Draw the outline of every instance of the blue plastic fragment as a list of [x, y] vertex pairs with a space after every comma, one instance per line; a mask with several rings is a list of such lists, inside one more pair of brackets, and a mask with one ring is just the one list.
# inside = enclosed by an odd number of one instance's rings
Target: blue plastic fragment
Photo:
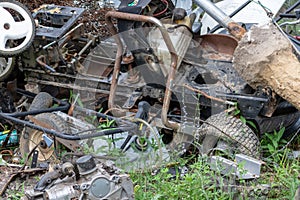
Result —
[[[10, 135], [7, 145], [9, 146], [18, 144], [18, 135], [16, 130], [13, 130], [11, 134]], [[1, 147], [3, 143], [8, 135], [9, 131], [2, 131], [4, 132], [0, 132], [0, 145]]]

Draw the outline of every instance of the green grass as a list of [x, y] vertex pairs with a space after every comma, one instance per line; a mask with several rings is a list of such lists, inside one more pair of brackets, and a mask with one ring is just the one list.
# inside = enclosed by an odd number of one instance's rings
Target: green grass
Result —
[[165, 199], [231, 199], [235, 193], [227, 192], [229, 191], [224, 192], [220, 189], [219, 180], [215, 179], [220, 176], [215, 174], [215, 172], [211, 171], [208, 163], [204, 160], [199, 160], [199, 161], [189, 166], [190, 172], [182, 176], [180, 174], [180, 165], [171, 168], [177, 172], [175, 175], [170, 173], [168, 167], [161, 168], [157, 175], [150, 172], [136, 173], [132, 173], [130, 177], [134, 180], [135, 188], [135, 198], [137, 199], [158, 199], [156, 200]]
[[[169, 172], [170, 167], [162, 167], [159, 172], [153, 173], [152, 171], [132, 172], [131, 177], [135, 186], [135, 198], [138, 200], [160, 200], [169, 199], [173, 200], [190, 199], [262, 199], [293, 199], [298, 186], [300, 186], [299, 176], [300, 172], [300, 160], [291, 158], [291, 149], [287, 148], [281, 149], [286, 146], [286, 141], [282, 139], [282, 130], [266, 136], [262, 139], [262, 160], [266, 163], [262, 166], [261, 175], [258, 179], [249, 181], [241, 180], [237, 180], [228, 175], [221, 175], [220, 172], [211, 170], [210, 166], [206, 158], [199, 157], [192, 165], [186, 165], [186, 159], [179, 160], [177, 165], [170, 168], [176, 171], [175, 175]], [[182, 166], [188, 166], [189, 170], [185, 175], [181, 176], [179, 172]], [[268, 185], [269, 188], [265, 194], [262, 194], [260, 188]]]
[[[268, 192], [262, 199], [293, 199], [294, 196], [297, 189], [300, 184], [299, 179], [300, 166], [298, 160], [286, 162], [286, 165], [278, 165], [277, 167], [267, 168], [271, 165], [268, 162], [263, 168], [261, 177], [256, 180], [250, 181], [233, 181], [233, 188], [227, 188], [229, 182], [233, 180], [229, 178], [211, 170], [207, 162], [199, 161], [189, 167], [190, 171], [182, 177], [178, 175], [174, 177], [168, 172], [168, 168], [162, 168], [159, 173], [155, 174], [148, 172], [135, 172], [131, 173], [131, 177], [134, 182], [135, 188], [135, 198], [140, 200], [145, 199], [175, 199], [232, 199], [236, 197], [239, 199], [257, 199], [260, 195], [260, 193], [252, 194], [253, 191], [258, 190], [256, 187], [261, 184], [268, 184], [271, 188]], [[254, 187], [250, 193], [248, 188]]]

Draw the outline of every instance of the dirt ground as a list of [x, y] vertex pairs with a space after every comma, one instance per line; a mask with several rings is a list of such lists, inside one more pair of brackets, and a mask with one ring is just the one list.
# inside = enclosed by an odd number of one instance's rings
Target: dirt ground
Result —
[[[10, 183], [9, 183], [7, 188], [2, 197], [4, 199], [20, 199], [23, 197], [24, 191], [28, 191], [32, 189], [34, 189], [33, 188], [37, 182], [37, 181], [42, 174], [43, 173], [34, 173], [30, 175], [22, 174], [20, 174], [16, 175]], [[15, 173], [20, 169], [16, 167], [9, 167], [1, 166], [0, 169], [1, 170], [0, 175], [1, 175], [0, 186], [1, 190], [3, 189], [14, 173]]]

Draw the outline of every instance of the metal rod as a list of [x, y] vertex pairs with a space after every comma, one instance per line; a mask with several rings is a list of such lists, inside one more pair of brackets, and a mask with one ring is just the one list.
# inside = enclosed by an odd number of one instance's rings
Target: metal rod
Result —
[[[295, 3], [289, 8], [284, 12], [284, 14], [288, 14], [289, 13], [293, 10], [298, 6], [300, 5], [300, 0], [299, 0]], [[274, 20], [276, 22], [280, 21], [282, 18], [279, 14], [279, 17]]]
[[53, 45], [69, 36], [71, 34], [77, 29], [83, 25], [83, 23], [81, 23], [79, 24], [68, 32], [62, 37], [59, 39], [52, 42], [48, 44], [43, 47], [44, 50], [48, 48]]
[[[111, 84], [110, 88], [110, 92], [108, 102], [108, 108], [111, 109], [115, 107], [114, 103], [116, 92], [118, 76], [120, 72], [121, 62], [122, 60], [123, 46], [122, 42], [114, 25], [112, 21], [112, 16], [110, 16], [110, 12], [108, 12], [105, 17], [106, 25], [107, 23], [108, 28], [112, 34], [115, 41], [117, 45], [117, 49], [116, 58], [114, 66]], [[123, 115], [123, 113], [119, 111], [115, 110], [113, 113], [114, 115], [119, 116]]]
[[93, 40], [89, 40], [88, 42], [82, 49], [78, 54], [78, 56], [81, 56], [87, 49], [87, 47], [88, 49], [90, 45], [91, 46], [94, 41]]
[[[243, 9], [253, 1], [251, 0], [246, 1], [244, 4], [243, 4], [240, 6], [229, 15], [230, 19], [231, 18], [233, 17]], [[220, 25], [215, 26], [213, 29], [212, 28], [209, 32], [209, 33], [213, 33], [217, 30], [223, 26]]]
[[44, 55], [40, 55], [40, 56], [36, 58], [36, 62], [42, 66], [47, 70], [48, 70], [53, 73], [57, 71], [56, 70], [50, 66], [46, 64], [45, 59], [46, 61], [46, 57]]
[[69, 103], [62, 101], [59, 102], [60, 106], [51, 108], [35, 110], [24, 112], [8, 113], [1, 113], [0, 118], [4, 115], [16, 118], [19, 117], [24, 117], [30, 115], [36, 115], [42, 113], [48, 113], [58, 111], [67, 111], [69, 108]]
[[[71, 135], [68, 133], [61, 133], [51, 129], [51, 130], [22, 119], [18, 119], [18, 117], [24, 117], [30, 115], [34, 115], [47, 112], [62, 111], [67, 111], [70, 106], [68, 102], [59, 100], [55, 98], [53, 98], [54, 101], [61, 105], [55, 108], [42, 109], [25, 112], [11, 113], [0, 113], [0, 119], [8, 120], [21, 125], [30, 127], [37, 130], [42, 131], [53, 136], [69, 140], [79, 140], [96, 137], [105, 135], [109, 135], [117, 133], [126, 132], [126, 131], [133, 132], [137, 129], [137, 124], [129, 121], [124, 120], [100, 113], [90, 109], [82, 108], [78, 106], [73, 106], [78, 110], [85, 113], [87, 115], [96, 115], [96, 116], [111, 120], [115, 120], [118, 123], [123, 123], [125, 126], [107, 130], [103, 130], [92, 133], [85, 134], [79, 135]], [[35, 95], [30, 92], [19, 89], [18, 88], [18, 92], [24, 95], [32, 97]]]
[[246, 30], [237, 23], [235, 22], [220, 9], [216, 6], [211, 1], [207, 0], [194, 0], [194, 3], [198, 5], [200, 7], [214, 19], [222, 26], [225, 28], [227, 28], [230, 34], [231, 34], [238, 39], [241, 39], [242, 37], [246, 32]]
[[52, 130], [33, 124], [28, 121], [23, 120], [16, 118], [13, 117], [3, 113], [0, 113], [0, 118], [15, 122], [15, 123], [30, 127], [31, 128], [35, 129], [60, 138], [70, 140], [80, 140], [97, 137], [106, 135], [110, 135], [123, 132], [135, 130], [134, 129], [137, 127], [133, 126], [121, 127], [112, 129], [97, 131], [99, 132], [85, 134], [81, 135], [71, 135], [68, 133], [63, 133]]
[[169, 121], [167, 118], [168, 109], [169, 109], [172, 91], [173, 83], [175, 76], [177, 64], [178, 57], [175, 50], [172, 42], [167, 31], [161, 22], [156, 18], [148, 16], [133, 14], [118, 12], [114, 11], [110, 11], [106, 14], [105, 19], [109, 29], [117, 43], [117, 52], [115, 64], [113, 73], [112, 84], [111, 84], [109, 100], [108, 102], [109, 108], [113, 108], [114, 106], [115, 91], [116, 91], [118, 75], [120, 70], [123, 48], [122, 42], [114, 25], [111, 18], [122, 19], [132, 21], [146, 22], [151, 23], [157, 26], [160, 31], [168, 49], [171, 55], [171, 64], [165, 92], [165, 97], [163, 103], [161, 118], [164, 125], [169, 128], [177, 130], [180, 126], [178, 123]]
[[194, 0], [194, 3], [198, 5], [200, 7], [208, 14], [224, 27], [226, 28], [229, 23], [233, 22], [234, 21], [221, 10], [210, 1], [208, 0]]
[[[29, 115], [33, 115], [50, 111], [56, 109], [55, 111], [58, 111], [62, 109], [62, 106], [60, 109], [56, 108], [50, 109], [46, 109], [34, 111], [25, 112], [17, 113], [0, 113], [0, 119], [5, 119], [21, 125], [30, 127], [37, 130], [42, 131], [48, 134], [50, 134], [57, 137], [70, 140], [79, 140], [96, 137], [105, 135], [109, 135], [117, 133], [126, 132], [126, 131], [133, 132], [137, 129], [137, 124], [129, 121], [124, 120], [100, 113], [93, 110], [88, 109], [79, 107], [76, 106], [76, 110], [83, 112], [87, 115], [95, 115], [98, 117], [100, 117], [111, 120], [115, 120], [118, 123], [122, 123], [125, 125], [124, 126], [112, 129], [98, 131], [94, 133], [91, 133], [79, 135], [71, 135], [68, 133], [61, 133], [51, 129], [51, 130], [38, 125], [37, 125], [25, 120], [19, 119], [16, 117], [23, 117]], [[66, 101], [65, 104], [69, 105]], [[65, 106], [63, 110], [66, 110]]]

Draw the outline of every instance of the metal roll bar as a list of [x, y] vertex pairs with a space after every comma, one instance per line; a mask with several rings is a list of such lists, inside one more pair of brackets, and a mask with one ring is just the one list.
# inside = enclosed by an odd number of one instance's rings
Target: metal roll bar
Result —
[[178, 55], [177, 55], [172, 42], [166, 29], [160, 21], [156, 18], [148, 16], [133, 14], [126, 13], [114, 11], [110, 11], [105, 15], [105, 20], [108, 26], [108, 28], [112, 34], [117, 44], [117, 51], [115, 63], [113, 73], [112, 81], [110, 89], [110, 93], [108, 103], [109, 110], [110, 109], [114, 108], [115, 90], [116, 92], [118, 76], [120, 71], [123, 49], [123, 45], [121, 40], [118, 34], [117, 30], [112, 21], [112, 18], [121, 19], [132, 21], [146, 22], [151, 23], [158, 27], [160, 31], [168, 49], [171, 55], [171, 64], [169, 73], [166, 85], [165, 96], [163, 102], [163, 106], [161, 116], [162, 123], [167, 127], [176, 130], [178, 130], [180, 126], [179, 123], [169, 121], [167, 117], [168, 110], [170, 105], [173, 83], [175, 76], [177, 65]]

